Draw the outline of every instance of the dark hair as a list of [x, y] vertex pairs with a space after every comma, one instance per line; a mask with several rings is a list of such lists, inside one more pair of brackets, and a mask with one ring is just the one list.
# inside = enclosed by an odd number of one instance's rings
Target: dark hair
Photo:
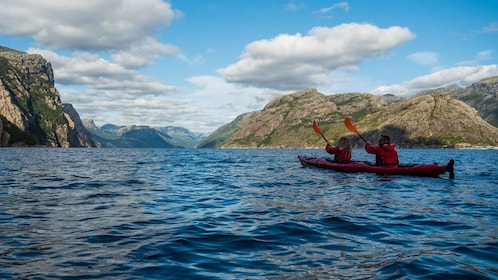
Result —
[[386, 144], [390, 144], [390, 137], [386, 135], [381, 135], [381, 139], [385, 141], [386, 142], [388, 143]]

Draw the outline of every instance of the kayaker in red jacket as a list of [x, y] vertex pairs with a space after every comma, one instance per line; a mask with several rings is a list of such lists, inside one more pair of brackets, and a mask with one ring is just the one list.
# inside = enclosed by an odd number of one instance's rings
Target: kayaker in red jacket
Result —
[[368, 153], [376, 155], [376, 165], [398, 165], [399, 163], [398, 154], [396, 150], [394, 145], [390, 143], [390, 137], [386, 135], [381, 135], [381, 138], [379, 140], [379, 147], [372, 146], [368, 141], [365, 146], [365, 149]]
[[334, 155], [334, 160], [338, 162], [350, 161], [351, 159], [351, 152], [352, 150], [351, 145], [349, 141], [346, 137], [342, 137], [338, 140], [338, 144], [335, 148], [329, 144], [327, 144], [326, 149], [327, 152]]

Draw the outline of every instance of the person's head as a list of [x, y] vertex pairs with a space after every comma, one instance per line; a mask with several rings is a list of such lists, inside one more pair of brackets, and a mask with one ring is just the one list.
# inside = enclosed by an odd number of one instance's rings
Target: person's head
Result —
[[345, 137], [340, 137], [338, 141], [338, 145], [336, 145], [340, 148], [345, 149], [351, 149], [351, 145], [349, 140]]
[[390, 137], [386, 135], [381, 135], [380, 139], [379, 140], [379, 145], [386, 145], [390, 144]]

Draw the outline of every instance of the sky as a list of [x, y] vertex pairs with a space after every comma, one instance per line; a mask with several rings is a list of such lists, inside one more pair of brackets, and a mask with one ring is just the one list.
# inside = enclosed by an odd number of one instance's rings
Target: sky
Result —
[[498, 75], [498, 0], [492, 0], [374, 0], [329, 1], [321, 0], [112, 0], [0, 0], [0, 45], [33, 54], [41, 54], [53, 67], [56, 87], [63, 103], [71, 103], [82, 118], [92, 119], [99, 127], [108, 123], [119, 125], [177, 126], [186, 128], [196, 133], [209, 133], [230, 122], [243, 113], [261, 110], [276, 97], [313, 87], [327, 95], [351, 92], [371, 93], [376, 95], [391, 94], [408, 97], [421, 90], [455, 84], [465, 87], [484, 78]]

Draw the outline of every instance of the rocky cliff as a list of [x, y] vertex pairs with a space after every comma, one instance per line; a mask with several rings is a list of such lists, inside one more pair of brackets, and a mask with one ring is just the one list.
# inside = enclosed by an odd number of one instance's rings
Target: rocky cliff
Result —
[[216, 137], [210, 136], [210, 143], [218, 143], [216, 147], [229, 148], [303, 148], [324, 146], [324, 140], [311, 129], [312, 120], [317, 119], [323, 132], [332, 143], [341, 136], [348, 136], [355, 147], [360, 147], [364, 144], [358, 137], [347, 130], [343, 123], [345, 117], [352, 117], [364, 137], [375, 143], [381, 133], [389, 134], [398, 146], [407, 148], [422, 147], [452, 147], [459, 143], [468, 143], [478, 145], [498, 145], [498, 129], [482, 119], [478, 111], [462, 101], [453, 98], [447, 93], [439, 93], [394, 101], [391, 96], [377, 96], [366, 93], [350, 93], [326, 95], [314, 89], [308, 89], [279, 97], [268, 104], [263, 110], [245, 118], [239, 118], [230, 125], [232, 132], [221, 141], [216, 142]]
[[448, 93], [439, 93], [441, 94], [426, 95], [409, 99], [358, 119], [357, 125], [362, 128], [369, 139], [375, 140], [382, 134], [389, 134], [400, 147], [450, 147], [460, 143], [470, 143], [476, 145], [498, 145], [498, 129], [482, 119], [476, 109], [461, 101], [453, 98]]
[[308, 89], [292, 94], [278, 97], [271, 102], [260, 112], [248, 118], [243, 119], [238, 125], [236, 131], [220, 147], [278, 148], [291, 148], [317, 146], [316, 135], [312, 134], [310, 127], [312, 120], [316, 118], [320, 119], [327, 129], [333, 130], [337, 134], [338, 132], [345, 133], [346, 131], [343, 125], [337, 125], [344, 116], [351, 116], [358, 112], [375, 112], [387, 104], [379, 97], [370, 94], [352, 93], [327, 96], [314, 89]]
[[446, 87], [434, 89], [425, 90], [418, 93], [417, 96], [426, 95], [431, 95], [439, 93], [448, 93], [452, 98], [460, 100], [464, 102], [477, 110], [479, 114], [482, 118], [493, 126], [498, 127], [498, 99], [497, 95], [498, 91], [498, 77], [490, 77], [474, 83], [468, 87], [462, 88], [456, 85], [451, 85]]
[[24, 53], [0, 46], [0, 115], [3, 121], [3, 130], [10, 135], [9, 141], [3, 142], [4, 146], [20, 146], [31, 145], [54, 147], [88, 147], [92, 145], [77, 113], [69, 104], [63, 105], [57, 90], [54, 86], [54, 77], [51, 65], [42, 56]]
[[4, 131], [3, 122], [0, 118], [0, 147], [4, 147], [7, 146], [10, 140], [10, 134], [6, 131]]

